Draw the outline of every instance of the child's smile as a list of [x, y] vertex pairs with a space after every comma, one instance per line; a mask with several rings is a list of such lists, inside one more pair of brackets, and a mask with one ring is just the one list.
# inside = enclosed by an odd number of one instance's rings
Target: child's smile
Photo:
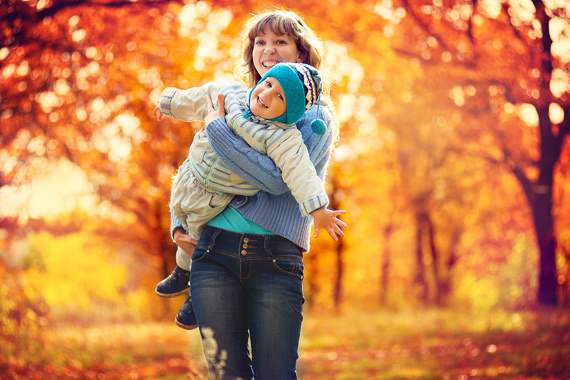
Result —
[[286, 101], [283, 89], [277, 80], [272, 77], [267, 77], [264, 81], [258, 84], [252, 91], [250, 103], [250, 108], [252, 113], [257, 116], [266, 119], [274, 119], [284, 114], [286, 110]]

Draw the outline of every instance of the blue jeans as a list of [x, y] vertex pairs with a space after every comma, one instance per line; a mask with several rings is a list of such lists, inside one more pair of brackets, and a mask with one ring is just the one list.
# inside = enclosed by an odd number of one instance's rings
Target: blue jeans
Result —
[[[190, 279], [192, 302], [202, 337], [205, 356], [211, 373], [215, 379], [245, 379], [266, 380], [297, 379], [296, 368], [304, 299], [302, 285], [304, 271], [302, 249], [286, 239], [277, 235], [240, 234], [208, 226], [207, 225], [193, 254]], [[249, 337], [251, 342], [251, 357], [248, 347]]]

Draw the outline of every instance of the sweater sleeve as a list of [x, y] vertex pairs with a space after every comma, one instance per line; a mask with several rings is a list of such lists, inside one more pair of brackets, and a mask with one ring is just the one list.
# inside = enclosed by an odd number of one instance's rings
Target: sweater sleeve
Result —
[[258, 152], [247, 144], [244, 140], [239, 138], [232, 133], [225, 118], [221, 117], [214, 120], [207, 125], [207, 136], [211, 147], [220, 158], [225, 165], [236, 174], [251, 184], [266, 192], [276, 195], [282, 194], [290, 191], [282, 178], [281, 171], [271, 159], [265, 155]]
[[[230, 130], [225, 118], [218, 118], [207, 125], [207, 134], [210, 145], [222, 161], [224, 165], [248, 182], [266, 192], [276, 195], [284, 194], [290, 190], [283, 180], [281, 171], [272, 159], [252, 148], [244, 141], [233, 134]], [[309, 109], [297, 123], [297, 127], [301, 132], [308, 151], [309, 157], [321, 179], [324, 179], [325, 167], [331, 153], [332, 139], [332, 118], [327, 108], [321, 104], [321, 117], [327, 125], [328, 131], [325, 135], [317, 135], [312, 132], [310, 124], [316, 117], [316, 105]]]

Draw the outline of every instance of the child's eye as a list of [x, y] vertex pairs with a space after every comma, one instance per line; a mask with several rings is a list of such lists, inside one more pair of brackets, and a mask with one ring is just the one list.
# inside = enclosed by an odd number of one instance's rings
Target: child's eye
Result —
[[272, 86], [271, 82], [267, 80], [266, 79], [265, 83], [267, 87], [271, 88]]
[[280, 100], [284, 100], [284, 98], [282, 94], [278, 94], [277, 96]]

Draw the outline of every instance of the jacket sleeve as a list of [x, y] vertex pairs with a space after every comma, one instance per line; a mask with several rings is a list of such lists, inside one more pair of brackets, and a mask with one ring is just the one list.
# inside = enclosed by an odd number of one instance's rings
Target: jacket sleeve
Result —
[[[225, 118], [218, 118], [207, 125], [207, 136], [212, 149], [216, 152], [224, 164], [242, 178], [253, 185], [266, 192], [276, 195], [284, 194], [290, 190], [283, 180], [281, 172], [273, 160], [252, 148], [244, 141], [234, 135], [229, 128]], [[307, 148], [310, 160], [314, 165], [319, 177], [323, 180], [326, 169], [326, 164], [331, 153], [333, 132], [332, 134], [333, 123], [330, 114], [322, 104], [320, 116], [327, 125], [327, 133], [321, 135], [313, 134], [310, 124], [316, 117], [316, 106], [314, 106], [305, 113], [304, 117], [297, 122], [297, 128], [301, 131], [303, 140]]]
[[299, 209], [302, 217], [305, 217], [314, 211], [322, 207], [326, 207], [329, 202], [322, 180], [317, 174], [315, 167], [310, 159], [307, 147], [303, 142], [301, 132], [296, 129], [291, 129], [268, 147], [267, 154], [272, 159], [281, 170], [284, 181], [291, 190], [293, 196], [299, 205]]
[[203, 86], [194, 87], [184, 90], [171, 87], [166, 88], [160, 96], [159, 105], [161, 112], [166, 116], [179, 120], [188, 122], [195, 121], [203, 121], [207, 113], [207, 109], [206, 96], [209, 95], [214, 102], [218, 94], [221, 90], [223, 84], [211, 82]]
[[174, 242], [174, 236], [173, 238], [174, 232], [177, 228], [181, 228], [186, 232], [183, 227], [181, 222], [177, 219], [173, 211], [171, 209], [171, 221], [170, 230], [171, 236], [173, 239]]

